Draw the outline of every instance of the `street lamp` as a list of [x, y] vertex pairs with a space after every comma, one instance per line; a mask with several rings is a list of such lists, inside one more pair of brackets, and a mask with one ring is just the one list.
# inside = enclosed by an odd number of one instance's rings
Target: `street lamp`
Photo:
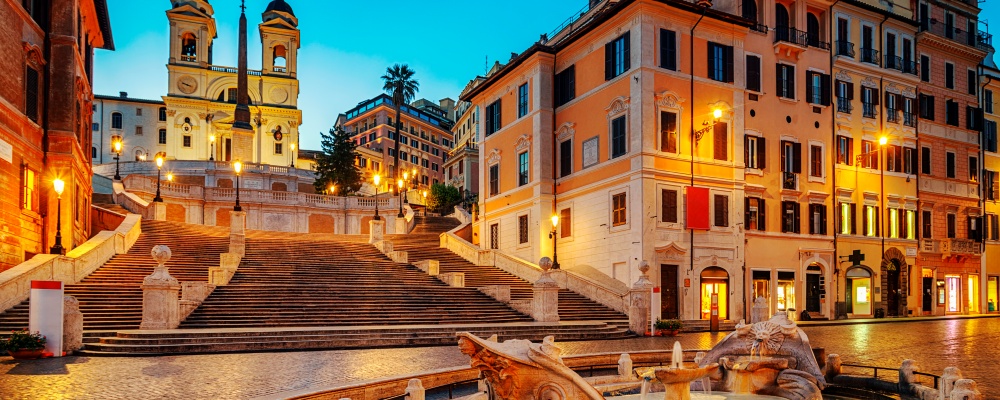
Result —
[[[404, 191], [403, 188], [403, 182], [407, 183], [407, 184], [411, 182], [410, 177], [410, 175], [406, 172], [404, 172], [403, 176], [403, 180], [401, 180], [399, 185], [400, 187], [400, 192], [402, 195]], [[408, 198], [404, 195], [403, 198], [402, 203], [407, 203], [408, 205]], [[400, 208], [402, 208], [402, 205], [400, 205]]]
[[[404, 183], [403, 179], [398, 179], [397, 182], [398, 189], [398, 193], [400, 197], [406, 199], [403, 197], [404, 193], [404, 188], [403, 190]], [[399, 218], [400, 218], [404, 217], [403, 210], [403, 201], [399, 201], [399, 212], [397, 216]], [[405, 177], [405, 172], [404, 175]]]
[[164, 202], [161, 196], [160, 185], [161, 187], [160, 180], [161, 170], [164, 162], [163, 155], [157, 155], [155, 160], [157, 167], [157, 187], [156, 194], [153, 200], [155, 202]]
[[209, 137], [211, 149], [209, 162], [210, 161], [214, 161], [214, 145], [216, 138], [215, 134], [211, 134]]
[[172, 173], [168, 173], [167, 176], [167, 178], [168, 182], [172, 182], [174, 177]]
[[553, 260], [552, 269], [559, 269], [559, 265], [557, 261], [557, 229], [559, 221], [559, 216], [555, 214], [551, 216], [552, 230], [549, 234], [549, 238], [553, 240]]
[[378, 198], [377, 198], [380, 179], [382, 177], [376, 173], [373, 177], [374, 186], [375, 190], [375, 199], [374, 197], [375, 205], [375, 214], [372, 220], [380, 221], [380, 217], [378, 213]]
[[291, 157], [292, 160], [290, 165], [293, 169], [295, 166], [294, 162], [295, 158], [295, 154], [296, 144], [294, 143], [290, 143]]
[[425, 189], [422, 193], [423, 197], [424, 215], [426, 218], [427, 204], [427, 194], [428, 194], [426, 190]]
[[235, 205], [233, 211], [242, 211], [240, 204], [240, 178], [242, 167], [242, 162], [236, 160], [233, 165], [236, 176], [236, 198]]
[[116, 162], [116, 171], [113, 179], [120, 181], [122, 179], [120, 175], [119, 162], [121, 154], [122, 146], [122, 139], [119, 137], [113, 140], [113, 150], [115, 154], [114, 158]]
[[62, 239], [61, 234], [61, 195], [63, 192], [65, 185], [64, 181], [58, 178], [53, 181], [53, 188], [57, 195], [57, 229], [55, 239], [55, 244], [50, 249], [50, 254], [63, 254], [64, 249], [61, 243]]
[[330, 185], [329, 185], [327, 193], [330, 195], [335, 195], [336, 191], [336, 186], [332, 184]]

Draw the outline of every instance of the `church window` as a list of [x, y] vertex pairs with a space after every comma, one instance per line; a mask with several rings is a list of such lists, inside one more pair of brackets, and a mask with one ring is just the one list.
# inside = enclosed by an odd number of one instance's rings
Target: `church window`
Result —
[[111, 114], [112, 120], [112, 129], [122, 129], [123, 123], [122, 114], [118, 112], [115, 112]]
[[191, 33], [186, 33], [182, 36], [181, 43], [181, 61], [193, 62], [197, 61], [197, 38]]
[[285, 47], [281, 45], [276, 45], [273, 50], [273, 70], [276, 72], [286, 72], [286, 65], [287, 51]]

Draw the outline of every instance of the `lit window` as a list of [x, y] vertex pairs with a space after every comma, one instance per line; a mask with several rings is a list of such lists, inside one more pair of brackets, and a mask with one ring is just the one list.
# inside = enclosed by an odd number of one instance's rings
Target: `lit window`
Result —
[[612, 226], [620, 226], [626, 224], [627, 218], [626, 193], [620, 193], [612, 196]]

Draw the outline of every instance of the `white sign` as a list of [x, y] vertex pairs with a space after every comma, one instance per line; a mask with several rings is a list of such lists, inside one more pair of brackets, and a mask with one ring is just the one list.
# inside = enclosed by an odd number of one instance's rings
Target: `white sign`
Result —
[[31, 281], [29, 309], [29, 331], [38, 332], [46, 337], [45, 351], [52, 353], [54, 357], [62, 357], [64, 290], [62, 281]]
[[13, 163], [13, 149], [12, 145], [1, 139], [0, 140], [0, 158], [10, 163]]
[[585, 168], [597, 164], [599, 160], [599, 137], [594, 137], [583, 142], [582, 148], [583, 152], [582, 165]]
[[910, 247], [906, 248], [906, 256], [909, 257], [916, 257], [917, 255], [917, 248], [915, 247]]
[[253, 179], [244, 179], [241, 183], [243, 187], [243, 188], [250, 189], [255, 189], [259, 190], [263, 188], [263, 183], [261, 180]]

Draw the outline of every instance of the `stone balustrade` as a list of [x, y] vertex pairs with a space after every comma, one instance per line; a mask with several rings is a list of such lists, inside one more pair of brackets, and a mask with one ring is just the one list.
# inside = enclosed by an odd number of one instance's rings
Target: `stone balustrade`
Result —
[[7, 310], [28, 299], [30, 295], [30, 284], [32, 280], [58, 280], [66, 284], [76, 284], [117, 254], [124, 254], [133, 246], [141, 232], [141, 217], [130, 213], [114, 231], [102, 231], [70, 251], [65, 255], [39, 254], [6, 271], [0, 272], [0, 310]]

